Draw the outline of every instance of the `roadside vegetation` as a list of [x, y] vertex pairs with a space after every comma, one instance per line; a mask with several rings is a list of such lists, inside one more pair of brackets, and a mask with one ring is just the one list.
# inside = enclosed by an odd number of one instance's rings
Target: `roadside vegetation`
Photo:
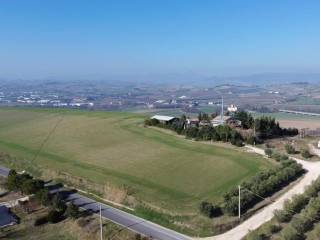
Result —
[[320, 235], [320, 218], [319, 220], [320, 212], [320, 178], [313, 182], [313, 184], [306, 188], [304, 194], [295, 195], [292, 199], [285, 202], [283, 210], [276, 210], [274, 213], [274, 218], [270, 221], [264, 224], [258, 229], [249, 234], [246, 238], [248, 240], [268, 239], [291, 240], [300, 240], [304, 239], [309, 240], [318, 240]]
[[[262, 171], [257, 174], [250, 179], [241, 183], [241, 213], [244, 214], [262, 200], [271, 196], [297, 179], [305, 172], [301, 165], [291, 160], [281, 160], [280, 165], [268, 170]], [[239, 208], [238, 202], [239, 198], [239, 192], [237, 186], [224, 194], [224, 198], [221, 204], [207, 202], [205, 201], [200, 204], [200, 212], [209, 218], [213, 218], [219, 216], [223, 214], [227, 214], [233, 216], [237, 216]]]

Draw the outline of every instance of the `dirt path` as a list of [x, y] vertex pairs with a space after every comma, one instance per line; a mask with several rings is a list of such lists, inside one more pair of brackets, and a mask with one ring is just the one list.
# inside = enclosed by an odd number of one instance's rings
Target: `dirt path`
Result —
[[320, 149], [316, 148], [313, 144], [309, 143], [311, 144], [308, 144], [310, 150], [312, 154], [314, 154], [320, 157]]
[[[308, 171], [302, 179], [292, 188], [281, 196], [273, 203], [269, 205], [253, 216], [236, 227], [227, 232], [223, 234], [211, 237], [203, 238], [201, 240], [239, 240], [246, 236], [249, 232], [256, 229], [266, 222], [270, 220], [273, 216], [274, 210], [278, 209], [282, 209], [285, 200], [292, 198], [293, 195], [303, 193], [306, 186], [310, 185], [313, 181], [319, 177], [320, 173], [320, 162], [309, 162], [298, 159], [292, 157], [293, 160], [295, 160], [303, 166]], [[261, 155], [265, 155], [263, 150], [261, 149], [250, 146], [246, 146], [250, 151]]]

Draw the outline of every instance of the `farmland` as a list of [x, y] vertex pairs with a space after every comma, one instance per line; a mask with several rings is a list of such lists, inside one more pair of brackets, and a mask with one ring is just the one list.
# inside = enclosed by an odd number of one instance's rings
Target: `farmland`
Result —
[[[272, 166], [269, 161], [243, 151], [190, 141], [149, 128], [145, 128], [142, 124], [144, 116], [139, 114], [79, 111], [70, 110], [26, 109], [2, 108], [0, 112], [0, 151], [12, 154], [22, 161], [26, 170], [30, 166], [35, 166], [43, 174], [47, 174], [49, 170], [66, 173], [97, 184], [127, 190], [130, 201], [126, 198], [117, 199], [117, 201], [134, 206], [144, 204], [154, 209], [174, 216], [181, 215], [193, 216], [198, 213], [199, 202], [203, 200], [221, 201], [222, 194], [244, 180], [255, 174], [258, 170]], [[105, 198], [112, 198], [115, 191], [105, 193]], [[11, 165], [7, 161], [0, 164]]]
[[253, 116], [258, 117], [263, 115], [273, 117], [279, 122], [282, 127], [293, 128], [299, 128], [297, 129], [308, 128], [313, 129], [320, 128], [320, 117], [311, 116], [299, 115], [284, 113], [279, 113], [281, 112], [277, 113], [255, 113]]

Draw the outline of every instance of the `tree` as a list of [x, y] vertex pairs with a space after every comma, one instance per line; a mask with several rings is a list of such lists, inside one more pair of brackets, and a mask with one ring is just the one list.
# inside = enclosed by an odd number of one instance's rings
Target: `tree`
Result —
[[52, 208], [57, 211], [64, 213], [66, 209], [66, 205], [64, 201], [62, 199], [61, 195], [58, 193], [56, 193], [53, 198], [52, 201]]
[[70, 203], [67, 208], [66, 213], [67, 216], [73, 219], [74, 219], [78, 218], [80, 214], [79, 207], [73, 203]]
[[49, 196], [49, 192], [47, 188], [40, 190], [35, 194], [35, 198], [39, 201], [41, 205], [48, 206], [50, 201]]
[[241, 121], [242, 127], [246, 129], [252, 128], [254, 123], [254, 120], [251, 114], [247, 112], [243, 111], [238, 111], [240, 112], [236, 112], [234, 118], [240, 121]]
[[7, 187], [9, 191], [12, 191], [17, 189], [17, 172], [14, 170], [10, 170], [10, 171], [7, 178]]

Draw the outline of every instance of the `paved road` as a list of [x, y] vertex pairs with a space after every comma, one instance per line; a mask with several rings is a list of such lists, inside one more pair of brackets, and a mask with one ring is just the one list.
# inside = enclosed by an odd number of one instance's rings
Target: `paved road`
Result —
[[0, 176], [5, 177], [7, 177], [10, 170], [10, 169], [0, 166]]
[[[136, 232], [153, 238], [153, 239], [166, 240], [187, 240], [191, 238], [166, 228], [130, 214], [107, 205], [96, 202], [96, 201], [77, 193], [72, 193], [70, 190], [57, 187], [49, 191], [52, 193], [59, 191], [65, 196], [67, 201], [73, 201], [73, 203], [82, 208], [95, 213], [99, 213], [100, 204], [102, 208], [102, 215], [104, 218], [109, 220], [124, 227], [126, 227]], [[0, 176], [7, 177], [10, 169], [2, 167], [0, 167]]]

